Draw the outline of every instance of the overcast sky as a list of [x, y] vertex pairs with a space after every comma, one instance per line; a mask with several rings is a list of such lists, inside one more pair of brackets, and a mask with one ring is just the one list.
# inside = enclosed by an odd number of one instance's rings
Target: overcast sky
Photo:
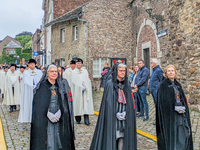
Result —
[[42, 1], [44, 0], [0, 0], [0, 40], [2, 40], [8, 35], [14, 38], [16, 34], [26, 31], [34, 33], [38, 27], [39, 29], [42, 22], [42, 18], [44, 13], [42, 9]]

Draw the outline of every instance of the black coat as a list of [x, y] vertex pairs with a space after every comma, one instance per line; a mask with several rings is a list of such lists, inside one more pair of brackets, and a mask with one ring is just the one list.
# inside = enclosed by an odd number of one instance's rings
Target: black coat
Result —
[[[175, 110], [175, 101], [176, 103], [175, 95], [173, 87], [168, 86], [172, 84], [171, 83], [169, 79], [165, 79], [160, 85], [159, 89], [158, 90], [158, 99], [156, 107], [156, 127], [157, 139], [158, 149], [161, 150], [176, 150], [177, 145], [178, 146], [178, 150], [193, 150], [192, 132], [191, 127], [189, 111], [187, 104], [187, 101], [182, 88], [180, 84], [175, 79], [174, 84], [178, 87], [181, 101], [184, 107], [185, 105], [186, 109], [186, 113], [182, 114], [177, 113]], [[183, 146], [186, 148], [179, 148]], [[177, 125], [181, 123], [181, 126]]]
[[106, 69], [109, 71], [101, 77], [101, 80], [100, 87], [103, 87], [104, 89], [106, 82], [106, 80], [109, 74], [110, 68], [109, 67], [105, 67], [104, 66], [103, 71]]
[[[52, 85], [47, 81], [49, 80], [44, 80], [46, 81], [41, 82], [39, 87], [36, 92], [34, 96], [33, 102], [32, 115], [31, 131], [30, 144], [30, 149], [33, 150], [46, 150], [47, 148], [47, 128], [48, 122], [47, 113], [51, 96], [51, 92], [49, 89]], [[60, 129], [60, 137], [62, 146], [62, 150], [73, 150], [75, 149], [74, 144], [74, 137], [73, 124], [70, 119], [74, 117], [73, 116], [70, 104], [71, 103], [70, 92], [67, 92], [68, 94], [63, 97], [63, 93], [62, 92], [64, 87], [59, 87], [57, 83], [55, 84], [59, 89], [58, 96], [58, 100], [60, 105], [61, 113], [61, 117], [59, 121]], [[65, 89], [67, 90], [69, 91], [69, 89]]]
[[[108, 81], [106, 84], [103, 96], [98, 119], [95, 131], [91, 145], [90, 150], [116, 150], [116, 119], [117, 121], [116, 114], [117, 112], [116, 107], [116, 103], [118, 100], [118, 91], [115, 87], [116, 80], [116, 76], [117, 66], [116, 69], [114, 73], [113, 74], [113, 79]], [[123, 144], [123, 150], [137, 150], [136, 121], [135, 111], [133, 101], [131, 89], [130, 85], [128, 84], [127, 77], [125, 82], [126, 82], [124, 90], [123, 89], [126, 99], [127, 102], [126, 107], [126, 116], [124, 133]]]

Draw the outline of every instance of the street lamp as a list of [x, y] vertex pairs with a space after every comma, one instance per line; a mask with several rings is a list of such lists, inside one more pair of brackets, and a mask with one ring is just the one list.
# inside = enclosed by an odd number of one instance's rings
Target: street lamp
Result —
[[152, 0], [142, 0], [144, 6], [146, 11], [149, 15], [150, 18], [154, 19], [154, 18], [159, 21], [161, 21], [161, 25], [163, 20], [164, 22], [162, 15], [152, 15]]

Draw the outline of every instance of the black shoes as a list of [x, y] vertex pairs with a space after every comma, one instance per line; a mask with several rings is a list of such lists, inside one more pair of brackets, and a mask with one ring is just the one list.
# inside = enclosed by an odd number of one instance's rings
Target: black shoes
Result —
[[145, 121], [149, 120], [149, 117], [147, 117], [142, 120]]
[[141, 114], [137, 115], [136, 117], [141, 118], [139, 117], [144, 117], [144, 115], [139, 115]]

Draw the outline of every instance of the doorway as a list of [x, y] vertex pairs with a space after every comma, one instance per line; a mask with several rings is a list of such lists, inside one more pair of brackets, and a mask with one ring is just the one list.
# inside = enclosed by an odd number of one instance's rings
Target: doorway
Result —
[[149, 48], [145, 48], [144, 50], [143, 48], [143, 54], [145, 66], [150, 70], [150, 57]]

